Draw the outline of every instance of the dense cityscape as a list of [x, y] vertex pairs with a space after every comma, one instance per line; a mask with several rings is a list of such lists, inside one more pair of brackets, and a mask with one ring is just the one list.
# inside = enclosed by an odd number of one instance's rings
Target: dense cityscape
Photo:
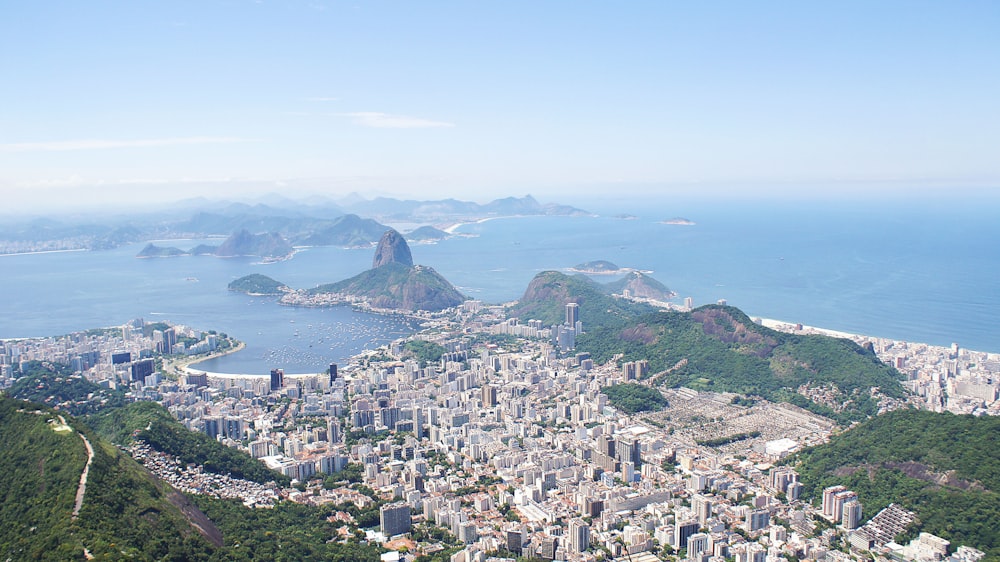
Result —
[[[459, 546], [448, 552], [452, 562], [477, 562], [525, 557], [585, 562], [611, 558], [648, 562], [672, 555], [686, 560], [756, 562], [784, 559], [850, 560], [862, 553], [909, 560], [979, 560], [983, 552], [924, 533], [905, 546], [893, 542], [915, 516], [895, 503], [873, 514], [844, 486], [824, 489], [814, 504], [804, 500], [797, 472], [780, 461], [805, 447], [824, 443], [838, 428], [833, 421], [789, 404], [682, 388], [659, 390], [668, 407], [630, 412], [613, 404], [604, 390], [614, 385], [647, 385], [652, 374], [645, 360], [595, 364], [589, 354], [574, 352], [574, 335], [585, 332], [587, 321], [570, 302], [563, 325], [547, 326], [506, 317], [504, 308], [469, 300], [456, 309], [422, 317], [427, 329], [316, 375], [285, 375], [280, 366], [263, 376], [205, 373], [189, 363], [240, 347], [228, 335], [136, 319], [123, 326], [51, 338], [4, 341], [0, 346], [0, 385], [10, 386], [18, 366], [30, 361], [65, 363], [78, 375], [107, 388], [125, 390], [130, 400], [157, 401], [185, 426], [247, 453], [292, 480], [292, 486], [265, 485], [205, 471], [137, 442], [127, 451], [155, 474], [183, 492], [241, 499], [245, 505], [265, 508], [281, 501], [366, 507], [381, 499], [377, 526], [364, 526], [343, 510], [336, 515], [390, 550], [390, 560], [444, 552], [446, 543], [415, 539], [414, 529], [432, 526], [448, 531]], [[851, 335], [907, 375], [907, 402], [883, 401], [886, 409], [911, 406], [937, 411], [998, 415], [998, 355]], [[824, 332], [815, 328], [758, 320], [774, 328], [794, 332]], [[822, 389], [800, 388], [799, 393], [822, 402]], [[354, 471], [355, 481], [330, 479]], [[375, 494], [359, 493], [358, 483]]]

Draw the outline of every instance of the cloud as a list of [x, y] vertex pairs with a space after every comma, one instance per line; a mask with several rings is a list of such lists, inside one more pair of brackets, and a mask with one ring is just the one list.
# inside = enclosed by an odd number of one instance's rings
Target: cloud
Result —
[[388, 114], [379, 112], [354, 112], [350, 113], [342, 113], [337, 115], [351, 118], [355, 124], [368, 127], [381, 128], [432, 128], [455, 127], [453, 123], [432, 120], [415, 117]]
[[234, 137], [182, 137], [176, 138], [124, 140], [88, 139], [61, 141], [33, 142], [0, 144], [0, 152], [31, 152], [97, 150], [125, 148], [138, 148], [166, 146], [212, 144], [244, 142], [250, 139]]

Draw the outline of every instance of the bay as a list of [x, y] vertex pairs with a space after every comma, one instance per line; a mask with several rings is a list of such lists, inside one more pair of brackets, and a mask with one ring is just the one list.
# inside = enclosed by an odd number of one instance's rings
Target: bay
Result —
[[[943, 206], [939, 204], [903, 202], [876, 205], [756, 202], [729, 203], [658, 200], [644, 205], [628, 202], [602, 204], [599, 216], [503, 218], [459, 226], [455, 237], [437, 243], [411, 245], [415, 262], [433, 267], [470, 297], [496, 304], [518, 299], [533, 276], [546, 269], [564, 270], [583, 262], [601, 259], [646, 271], [678, 293], [677, 303], [690, 296], [697, 306], [723, 299], [750, 314], [849, 332], [940, 345], [956, 342], [969, 349], [1000, 352], [996, 318], [1000, 317], [1000, 292], [995, 289], [1000, 272], [1000, 215], [994, 205]], [[227, 282], [249, 273], [263, 273], [299, 289], [346, 278], [371, 266], [371, 249], [307, 248], [285, 262], [265, 264], [249, 258], [187, 257], [143, 260], [134, 258], [143, 243], [107, 251], [0, 256], [1, 338], [56, 335], [98, 326], [119, 325], [132, 318], [160, 319], [227, 332], [248, 343], [247, 350], [201, 366], [211, 370], [260, 373], [279, 366], [290, 372], [314, 372], [361, 351], [413, 332], [417, 326], [394, 318], [369, 315], [348, 308], [302, 309], [279, 306], [273, 298], [253, 297], [227, 292]], [[676, 215], [694, 220], [692, 227], [661, 223]], [[631, 213], [632, 220], [613, 217], [618, 213]], [[170, 243], [183, 248], [198, 241]]]

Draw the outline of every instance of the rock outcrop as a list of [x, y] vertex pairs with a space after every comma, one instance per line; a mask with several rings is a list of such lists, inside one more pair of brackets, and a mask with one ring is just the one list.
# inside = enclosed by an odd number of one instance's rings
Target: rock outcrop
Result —
[[409, 267], [413, 266], [412, 256], [408, 245], [403, 237], [397, 231], [390, 229], [383, 234], [377, 246], [372, 265], [373, 270], [391, 263], [400, 264]]

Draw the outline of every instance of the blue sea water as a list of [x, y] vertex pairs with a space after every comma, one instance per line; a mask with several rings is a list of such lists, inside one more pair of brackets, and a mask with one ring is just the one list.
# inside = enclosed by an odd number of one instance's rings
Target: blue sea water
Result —
[[[460, 226], [455, 237], [438, 243], [411, 246], [415, 262], [433, 267], [469, 296], [492, 303], [518, 299], [534, 275], [547, 269], [564, 270], [582, 262], [604, 259], [622, 266], [652, 271], [652, 276], [678, 293], [677, 303], [690, 295], [698, 305], [725, 299], [749, 314], [857, 333], [942, 345], [954, 342], [971, 349], [999, 352], [1000, 276], [1000, 210], [991, 204], [952, 208], [934, 204], [839, 204], [748, 202], [737, 204], [667, 202], [645, 205], [624, 202], [599, 208], [600, 216], [505, 218]], [[303, 309], [278, 306], [273, 299], [228, 293], [228, 281], [257, 271], [299, 288], [342, 279], [369, 268], [373, 251], [310, 247], [284, 263], [262, 264], [253, 259], [197, 257], [135, 260], [142, 243], [109, 251], [0, 256], [0, 338], [53, 335], [99, 326], [119, 325], [132, 318], [159, 319], [228, 332], [249, 343], [245, 351], [201, 365], [209, 370], [261, 373], [278, 366], [289, 372], [310, 372], [413, 331], [413, 323], [355, 312], [349, 308]], [[668, 225], [661, 222], [678, 215], [695, 221], [693, 226]], [[631, 213], [635, 219], [614, 218], [616, 213]], [[172, 242], [180, 248], [197, 242]]]

